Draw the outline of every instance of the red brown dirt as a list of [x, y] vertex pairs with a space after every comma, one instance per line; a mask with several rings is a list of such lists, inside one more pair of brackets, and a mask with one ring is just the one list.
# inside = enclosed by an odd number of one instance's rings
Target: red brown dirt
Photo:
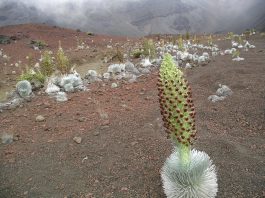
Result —
[[[87, 33], [65, 28], [63, 28], [56, 26], [50, 26], [43, 24], [24, 24], [22, 25], [15, 25], [0, 27], [0, 35], [11, 36], [16, 37], [16, 40], [7, 45], [0, 45], [0, 49], [3, 49], [4, 54], [6, 54], [11, 58], [4, 67], [4, 61], [0, 60], [0, 88], [4, 88], [4, 84], [8, 84], [9, 87], [14, 86], [16, 82], [17, 75], [22, 73], [26, 68], [30, 61], [25, 58], [28, 56], [32, 57], [33, 66], [41, 57], [41, 53], [45, 50], [51, 51], [55, 53], [58, 49], [59, 41], [61, 42], [61, 46], [69, 57], [71, 62], [78, 65], [85, 62], [86, 63], [92, 62], [105, 57], [103, 56], [115, 50], [115, 48], [107, 50], [106, 46], [111, 43], [118, 43], [120, 47], [123, 43], [129, 43], [127, 37], [114, 36], [100, 35], [96, 34], [88, 37]], [[31, 40], [37, 40], [44, 41], [48, 46], [41, 50], [34, 50], [30, 44]], [[84, 44], [90, 47], [89, 49], [76, 51], [78, 41], [86, 43]], [[15, 67], [15, 64], [21, 61], [20, 67]], [[130, 38], [130, 42], [137, 40], [136, 38]], [[11, 73], [15, 70], [16, 75]]]
[[[147, 76], [142, 77], [134, 84], [121, 83], [117, 89], [111, 89], [109, 84], [103, 86], [96, 84], [89, 86], [89, 91], [70, 94], [70, 101], [63, 103], [58, 103], [53, 99], [43, 95], [35, 97], [32, 102], [27, 103], [22, 107], [14, 110], [6, 111], [0, 114], [0, 133], [7, 132], [19, 136], [19, 140], [9, 145], [0, 144], [0, 197], [93, 197], [100, 198], [104, 197], [145, 198], [160, 198], [164, 197], [160, 176], [160, 170], [165, 160], [169, 156], [172, 149], [171, 142], [166, 138], [160, 117], [156, 86], [157, 71]], [[232, 63], [231, 56], [218, 56], [206, 66], [187, 70], [186, 74], [192, 88], [195, 105], [197, 113], [196, 118], [198, 137], [194, 147], [209, 154], [217, 168], [219, 189], [218, 198], [232, 197], [237, 198], [257, 198], [265, 196], [264, 185], [265, 179], [264, 174], [265, 124], [265, 55], [264, 37], [255, 36], [250, 40], [257, 48], [241, 54], [245, 61]], [[233, 90], [233, 95], [218, 103], [212, 103], [207, 100], [208, 96], [214, 94], [219, 83], [228, 85]], [[230, 47], [230, 41], [219, 41], [219, 46], [223, 49]], [[35, 122], [36, 115], [42, 115], [47, 119], [43, 122]], [[79, 145], [73, 141], [74, 136], [81, 136], [83, 141]]]

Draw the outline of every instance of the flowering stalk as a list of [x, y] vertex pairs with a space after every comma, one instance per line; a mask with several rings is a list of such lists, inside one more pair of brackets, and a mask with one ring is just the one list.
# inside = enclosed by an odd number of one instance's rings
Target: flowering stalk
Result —
[[178, 69], [174, 63], [172, 56], [167, 53], [161, 66], [157, 85], [159, 93], [159, 100], [161, 113], [165, 128], [168, 135], [175, 143], [180, 152], [180, 157], [183, 165], [187, 165], [190, 161], [190, 147], [195, 139], [196, 132], [195, 123], [195, 110], [194, 105], [192, 99], [191, 89], [187, 81], [184, 77], [182, 71]]

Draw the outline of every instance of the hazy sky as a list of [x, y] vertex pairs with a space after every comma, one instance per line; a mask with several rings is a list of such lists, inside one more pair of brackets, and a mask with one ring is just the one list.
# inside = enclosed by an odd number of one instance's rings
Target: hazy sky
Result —
[[[5, 2], [12, 1], [21, 2], [25, 3], [29, 5], [33, 5], [43, 10], [48, 9], [50, 9], [46, 11], [52, 11], [51, 9], [53, 6], [56, 10], [57, 9], [61, 6], [66, 6], [70, 4], [74, 5], [77, 7], [81, 7], [86, 4], [87, 5], [100, 5], [104, 6], [108, 5], [113, 7], [126, 2], [131, 2], [136, 1], [134, 2], [146, 1], [144, 0], [0, 0], [0, 4]], [[207, 2], [207, 1], [213, 4], [220, 9], [224, 8], [229, 9], [240, 10], [244, 10], [244, 7], [248, 7], [249, 6], [255, 2], [255, 0], [175, 0], [178, 1], [186, 2], [193, 5], [193, 1], [196, 5], [197, 4], [201, 2]], [[165, 3], [168, 1], [166, 0], [161, 0], [161, 3]]]
[[[43, 17], [41, 21], [52, 21], [59, 25], [76, 28], [95, 28], [95, 30], [116, 25], [122, 29], [123, 26], [119, 26], [119, 24], [126, 23], [132, 26], [131, 22], [144, 19], [145, 17], [152, 16], [157, 17], [160, 21], [167, 12], [168, 8], [174, 7], [173, 4], [193, 8], [198, 8], [196, 19], [202, 17], [207, 18], [207, 14], [209, 14], [208, 18], [212, 20], [212, 23], [202, 24], [214, 27], [216, 23], [218, 27], [229, 24], [233, 26], [235, 21], [242, 24], [251, 22], [248, 18], [255, 17], [255, 10], [250, 13], [248, 11], [251, 6], [256, 5], [255, 9], [259, 9], [257, 2], [263, 2], [264, 0], [0, 0], [0, 5], [8, 2], [12, 4], [19, 2], [28, 6], [33, 6], [37, 8], [37, 12], [39, 11], [40, 16]], [[125, 4], [129, 2], [141, 3], [131, 9], [131, 4]], [[27, 19], [27, 13], [25, 13], [26, 22], [30, 22], [30, 15]], [[166, 24], [169, 22], [164, 20], [161, 24]], [[13, 16], [16, 16], [14, 9]], [[187, 15], [190, 13], [186, 13], [183, 15]], [[139, 13], [139, 8], [142, 12]], [[134, 29], [130, 29], [132, 32]], [[101, 24], [98, 23], [100, 20]], [[200, 11], [201, 8], [202, 14]]]

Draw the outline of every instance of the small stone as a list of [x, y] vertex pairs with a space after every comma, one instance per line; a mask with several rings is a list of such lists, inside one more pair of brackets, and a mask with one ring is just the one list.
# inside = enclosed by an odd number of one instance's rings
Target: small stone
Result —
[[121, 191], [128, 191], [128, 188], [127, 187], [123, 187], [122, 186]]
[[109, 117], [108, 114], [105, 112], [100, 112], [99, 114], [101, 115], [99, 115], [101, 119], [105, 119], [106, 121]]
[[37, 123], [38, 122], [42, 122], [45, 121], [45, 117], [41, 115], [38, 115], [36, 118]]
[[148, 96], [147, 97], [146, 95], [145, 100], [150, 100], [152, 98]]
[[9, 159], [8, 162], [12, 164], [15, 163], [16, 160], [13, 158]]
[[87, 198], [94, 198], [94, 194], [93, 193], [89, 193], [84, 196]]
[[65, 92], [58, 92], [56, 96], [56, 101], [60, 102], [64, 102], [68, 100], [67, 96]]
[[220, 101], [224, 100], [226, 98], [223, 96], [212, 95], [208, 97], [208, 100], [214, 103]]
[[80, 137], [74, 137], [73, 140], [78, 144], [80, 144], [82, 142], [82, 138]]
[[85, 122], [86, 120], [86, 118], [85, 117], [81, 117], [77, 120], [80, 122]]
[[11, 144], [13, 141], [13, 134], [3, 133], [1, 137], [3, 145], [4, 144]]
[[133, 146], [134, 146], [139, 143], [136, 141], [135, 141], [130, 144]]
[[97, 131], [92, 134], [95, 136], [99, 136], [101, 134]]
[[111, 126], [106, 125], [105, 126], [101, 126], [100, 129], [103, 130], [107, 129]]
[[12, 71], [12, 74], [15, 75], [16, 73], [16, 71]]
[[225, 85], [221, 85], [220, 83], [219, 87], [221, 87], [216, 91], [216, 95], [220, 97], [224, 97], [231, 96], [233, 93], [231, 89], [227, 86]]
[[144, 74], [149, 74], [150, 72], [151, 71], [147, 68], [145, 68], [141, 71], [143, 75]]
[[111, 88], [117, 88], [118, 87], [117, 83], [112, 83], [111, 86]]
[[133, 78], [128, 80], [129, 83], [133, 83], [137, 82], [137, 80]]
[[13, 139], [14, 141], [18, 141], [20, 139], [20, 135], [15, 135]]

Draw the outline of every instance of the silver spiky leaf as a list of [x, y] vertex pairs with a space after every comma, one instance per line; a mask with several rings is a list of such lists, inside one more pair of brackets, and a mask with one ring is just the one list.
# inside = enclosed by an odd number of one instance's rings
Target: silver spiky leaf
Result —
[[173, 153], [168, 157], [162, 169], [161, 174], [164, 190], [167, 198], [212, 198], [216, 197], [218, 189], [217, 180], [216, 170], [209, 156], [204, 152], [198, 151], [194, 149], [190, 152], [190, 162], [187, 164], [183, 164], [180, 159], [180, 154], [176, 148]]

